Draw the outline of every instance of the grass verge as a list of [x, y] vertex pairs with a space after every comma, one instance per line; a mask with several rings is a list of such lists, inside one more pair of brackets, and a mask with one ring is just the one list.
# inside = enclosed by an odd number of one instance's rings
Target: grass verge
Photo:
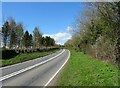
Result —
[[41, 52], [27, 53], [22, 53], [18, 55], [13, 58], [12, 58], [5, 60], [0, 60], [0, 63], [2, 67], [14, 64], [26, 61], [31, 60], [36, 58], [45, 56], [56, 52], [57, 51], [59, 50], [51, 50], [46, 52]]
[[60, 78], [60, 80], [58, 80], [58, 86], [118, 86], [118, 85], [120, 86], [118, 82], [119, 82], [118, 79], [118, 69], [114, 66], [111, 64], [104, 61], [102, 61], [95, 59], [92, 58], [88, 55], [84, 54], [81, 52], [77, 52], [73, 50], [71, 50], [71, 57], [66, 65], [66, 66]]

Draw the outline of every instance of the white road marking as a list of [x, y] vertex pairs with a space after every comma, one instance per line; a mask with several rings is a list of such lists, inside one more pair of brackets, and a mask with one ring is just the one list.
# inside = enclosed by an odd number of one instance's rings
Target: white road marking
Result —
[[45, 88], [47, 85], [48, 87], [48, 85], [54, 78], [64, 66], [66, 64], [70, 57], [70, 52], [69, 50], [69, 54], [67, 58], [67, 59], [63, 64], [58, 70], [50, 79], [45, 85], [43, 88]]
[[27, 71], [36, 67], [43, 64], [48, 62], [49, 61], [50, 61], [64, 53], [65, 50], [62, 51], [62, 52], [55, 56], [51, 58], [40, 63], [34, 65], [26, 68], [24, 69], [22, 69], [18, 71], [11, 73], [2, 77], [0, 77], [0, 81], [2, 81], [9, 78], [19, 74], [23, 72]]

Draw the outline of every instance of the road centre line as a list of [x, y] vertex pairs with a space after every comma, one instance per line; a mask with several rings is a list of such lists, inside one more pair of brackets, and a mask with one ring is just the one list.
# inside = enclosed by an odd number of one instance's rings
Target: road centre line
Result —
[[50, 61], [64, 53], [65, 50], [62, 51], [62, 52], [55, 56], [50, 58], [50, 59], [43, 61], [40, 63], [34, 65], [20, 70], [9, 74], [2, 77], [0, 77], [0, 81], [2, 81], [9, 78], [24, 72], [34, 68], [38, 66], [46, 63]]

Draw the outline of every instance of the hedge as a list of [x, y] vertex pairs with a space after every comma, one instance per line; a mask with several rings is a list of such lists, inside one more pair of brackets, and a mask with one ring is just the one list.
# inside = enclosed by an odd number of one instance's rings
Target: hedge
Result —
[[29, 49], [15, 49], [9, 50], [11, 49], [6, 49], [0, 50], [1, 53], [2, 51], [2, 59], [8, 59], [12, 58], [21, 53], [30, 53], [39, 52], [43, 52], [53, 50], [60, 49], [57, 47], [45, 47], [43, 48]]

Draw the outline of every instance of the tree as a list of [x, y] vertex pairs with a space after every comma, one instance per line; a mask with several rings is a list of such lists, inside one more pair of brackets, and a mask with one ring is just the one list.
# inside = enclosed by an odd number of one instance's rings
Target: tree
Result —
[[42, 37], [41, 45], [42, 44], [44, 47], [46, 44], [45, 37]]
[[[101, 4], [101, 3], [96, 6], [99, 12], [100, 16], [104, 23], [104, 26], [103, 26], [105, 30], [103, 32], [106, 38], [110, 41], [109, 45], [111, 45], [113, 49], [114, 50], [111, 50], [113, 54], [113, 57], [114, 55], [113, 61], [120, 63], [120, 1], [118, 2], [114, 2]], [[111, 57], [112, 55], [112, 54], [110, 55]]]
[[103, 3], [91, 3], [87, 4], [88, 8], [89, 9], [85, 8], [87, 9], [82, 13], [81, 17], [78, 17], [76, 23], [77, 26], [74, 27], [77, 27], [73, 29], [77, 29], [76, 30], [71, 40], [71, 43], [75, 50], [76, 49], [82, 51], [98, 58], [103, 59], [108, 59], [110, 61], [116, 62], [120, 62], [120, 28], [120, 2], [105, 2]]
[[33, 43], [33, 37], [31, 33], [29, 36], [29, 45], [32, 49]]
[[17, 24], [16, 30], [17, 38], [17, 42], [18, 48], [22, 48], [22, 38], [24, 33], [23, 30], [23, 26], [20, 22], [19, 24]]
[[46, 45], [47, 46], [51, 45], [50, 44], [50, 37], [48, 36], [45, 37]]
[[17, 42], [16, 27], [16, 23], [14, 19], [12, 18], [10, 18], [10, 38], [9, 36], [10, 40], [9, 38], [10, 41], [9, 48], [14, 48], [12, 47], [16, 48]]
[[40, 48], [42, 46], [54, 46], [55, 44], [55, 40], [52, 38], [48, 36], [46, 37], [42, 37], [42, 35], [39, 31], [39, 28], [37, 27], [36, 26], [33, 32], [33, 36], [31, 33], [30, 35], [28, 31], [27, 30], [24, 34], [24, 31], [22, 23], [16, 23], [14, 19], [11, 17], [10, 18], [10, 19], [4, 23], [4, 24], [2, 28], [2, 32], [1, 30], [3, 38], [2, 40], [4, 44], [5, 49], [7, 45], [9, 48], [10, 49], [14, 49], [18, 48], [16, 49], [29, 48], [33, 48], [33, 46], [36, 48]]
[[53, 46], [55, 45], [55, 41], [52, 37], [50, 40], [50, 45]]
[[34, 47], [36, 48], [41, 46], [42, 39], [42, 35], [39, 31], [39, 28], [37, 27], [36, 26], [33, 32], [33, 37]]
[[30, 44], [30, 43], [29, 39], [30, 41], [29, 33], [30, 32], [26, 31], [23, 36], [23, 44], [25, 48], [28, 48]]
[[7, 43], [8, 40], [10, 27], [8, 21], [6, 21], [3, 26], [2, 29], [2, 34], [4, 46], [6, 49], [6, 46], [8, 42]]
[[116, 10], [118, 13], [117, 12], [118, 16], [118, 19], [117, 24], [118, 22], [117, 28], [118, 32], [117, 30], [117, 36], [116, 49], [116, 59], [118, 63], [119, 67], [120, 67], [120, 1], [115, 3]]
[[69, 39], [64, 45], [66, 48], [70, 48], [71, 50], [72, 46], [72, 41], [71, 40], [73, 39]]
[[55, 45], [55, 40], [49, 36], [44, 37], [46, 38], [43, 37], [42, 39], [42, 43], [46, 46], [51, 46]]

